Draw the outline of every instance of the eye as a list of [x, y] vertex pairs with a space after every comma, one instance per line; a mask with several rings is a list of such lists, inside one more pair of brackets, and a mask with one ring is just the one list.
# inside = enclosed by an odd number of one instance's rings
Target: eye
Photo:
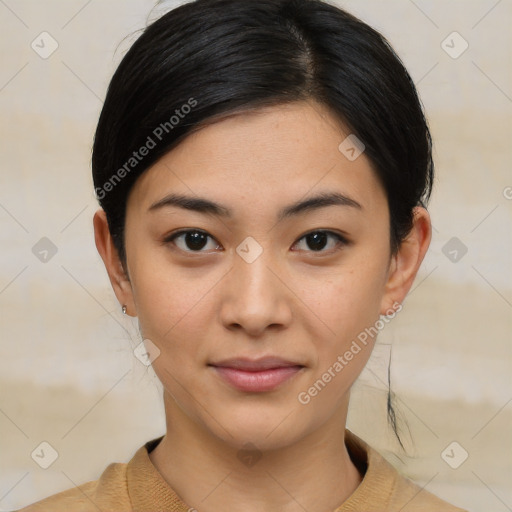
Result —
[[[183, 230], [173, 234], [165, 239], [164, 242], [167, 243], [171, 242], [185, 252], [207, 252], [202, 250], [208, 243], [208, 239], [215, 240], [209, 235], [203, 231], [195, 229]], [[219, 244], [213, 244], [213, 249], [220, 248]]]
[[[333, 251], [333, 252], [340, 248], [344, 245], [348, 245], [348, 242], [345, 238], [338, 234], [330, 231], [312, 231], [301, 238], [294, 246], [299, 245], [302, 240], [306, 241], [306, 245], [310, 247], [313, 252], [322, 252], [326, 253]], [[336, 243], [331, 243], [331, 251], [327, 250], [323, 251], [324, 248], [329, 245], [329, 237], [332, 241], [334, 239]]]
[[[184, 252], [194, 253], [207, 252], [207, 250], [201, 250], [208, 246], [208, 239], [214, 241], [211, 245], [209, 249], [219, 249], [220, 245], [206, 232], [198, 229], [190, 229], [180, 231], [171, 235], [164, 240], [165, 244], [171, 242]], [[319, 230], [308, 233], [302, 237], [295, 243], [293, 247], [298, 246], [303, 239], [311, 252], [322, 252], [324, 253], [334, 251], [349, 243], [344, 237], [334, 232], [323, 230]], [[329, 246], [329, 239], [332, 241], [330, 245], [330, 250], [322, 250]], [[303, 247], [298, 250], [308, 250]]]

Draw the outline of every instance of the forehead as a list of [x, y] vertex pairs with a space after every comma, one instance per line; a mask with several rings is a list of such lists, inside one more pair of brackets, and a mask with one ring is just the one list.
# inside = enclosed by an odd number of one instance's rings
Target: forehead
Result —
[[163, 157], [137, 180], [130, 198], [138, 207], [147, 208], [170, 192], [178, 192], [209, 197], [222, 203], [247, 208], [254, 202], [260, 208], [289, 202], [314, 193], [316, 189], [331, 190], [354, 197], [360, 203], [377, 204], [384, 194], [370, 162], [363, 152], [357, 159], [347, 158], [343, 143], [351, 134], [329, 110], [316, 102], [309, 101], [288, 104], [237, 114], [205, 126], [190, 135], [179, 145]]

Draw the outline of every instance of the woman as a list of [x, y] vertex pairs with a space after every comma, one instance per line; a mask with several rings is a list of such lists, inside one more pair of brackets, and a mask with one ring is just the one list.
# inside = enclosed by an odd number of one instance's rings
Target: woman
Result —
[[319, 0], [197, 0], [174, 9], [149, 26], [121, 62], [111, 82], [95, 135], [92, 163], [96, 194], [102, 208], [94, 215], [95, 241], [124, 314], [137, 317], [148, 360], [163, 384], [167, 433], [139, 448], [129, 463], [110, 463], [100, 478], [33, 504], [23, 511], [274, 511], [459, 511], [402, 476], [371, 447], [345, 428], [350, 390], [371, 355], [380, 323], [399, 312], [429, 245], [432, 229], [426, 207], [433, 177], [430, 133], [412, 80], [384, 38], [364, 23], [340, 9]]

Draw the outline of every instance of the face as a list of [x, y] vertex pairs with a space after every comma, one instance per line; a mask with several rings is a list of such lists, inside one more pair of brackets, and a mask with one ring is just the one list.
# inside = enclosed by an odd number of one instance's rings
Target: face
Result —
[[297, 441], [325, 425], [346, 406], [349, 390], [369, 358], [374, 343], [370, 336], [363, 344], [361, 334], [379, 320], [395, 300], [387, 286], [391, 265], [388, 206], [385, 193], [364, 153], [352, 162], [337, 148], [349, 134], [319, 103], [301, 102], [230, 117], [195, 132], [141, 176], [133, 188], [127, 204], [125, 240], [131, 300], [143, 336], [161, 351], [152, 364], [172, 404], [170, 414], [182, 417], [235, 447], [250, 441], [260, 447], [275, 448]]

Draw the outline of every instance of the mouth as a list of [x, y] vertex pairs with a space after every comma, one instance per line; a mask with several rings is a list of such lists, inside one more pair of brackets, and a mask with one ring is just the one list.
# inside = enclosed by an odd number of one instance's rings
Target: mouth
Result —
[[248, 392], [264, 392], [274, 390], [293, 377], [302, 370], [305, 366], [295, 362], [273, 357], [265, 357], [267, 358], [255, 359], [239, 358], [226, 360], [216, 363], [209, 364], [215, 371], [219, 377], [233, 387], [241, 391]]

